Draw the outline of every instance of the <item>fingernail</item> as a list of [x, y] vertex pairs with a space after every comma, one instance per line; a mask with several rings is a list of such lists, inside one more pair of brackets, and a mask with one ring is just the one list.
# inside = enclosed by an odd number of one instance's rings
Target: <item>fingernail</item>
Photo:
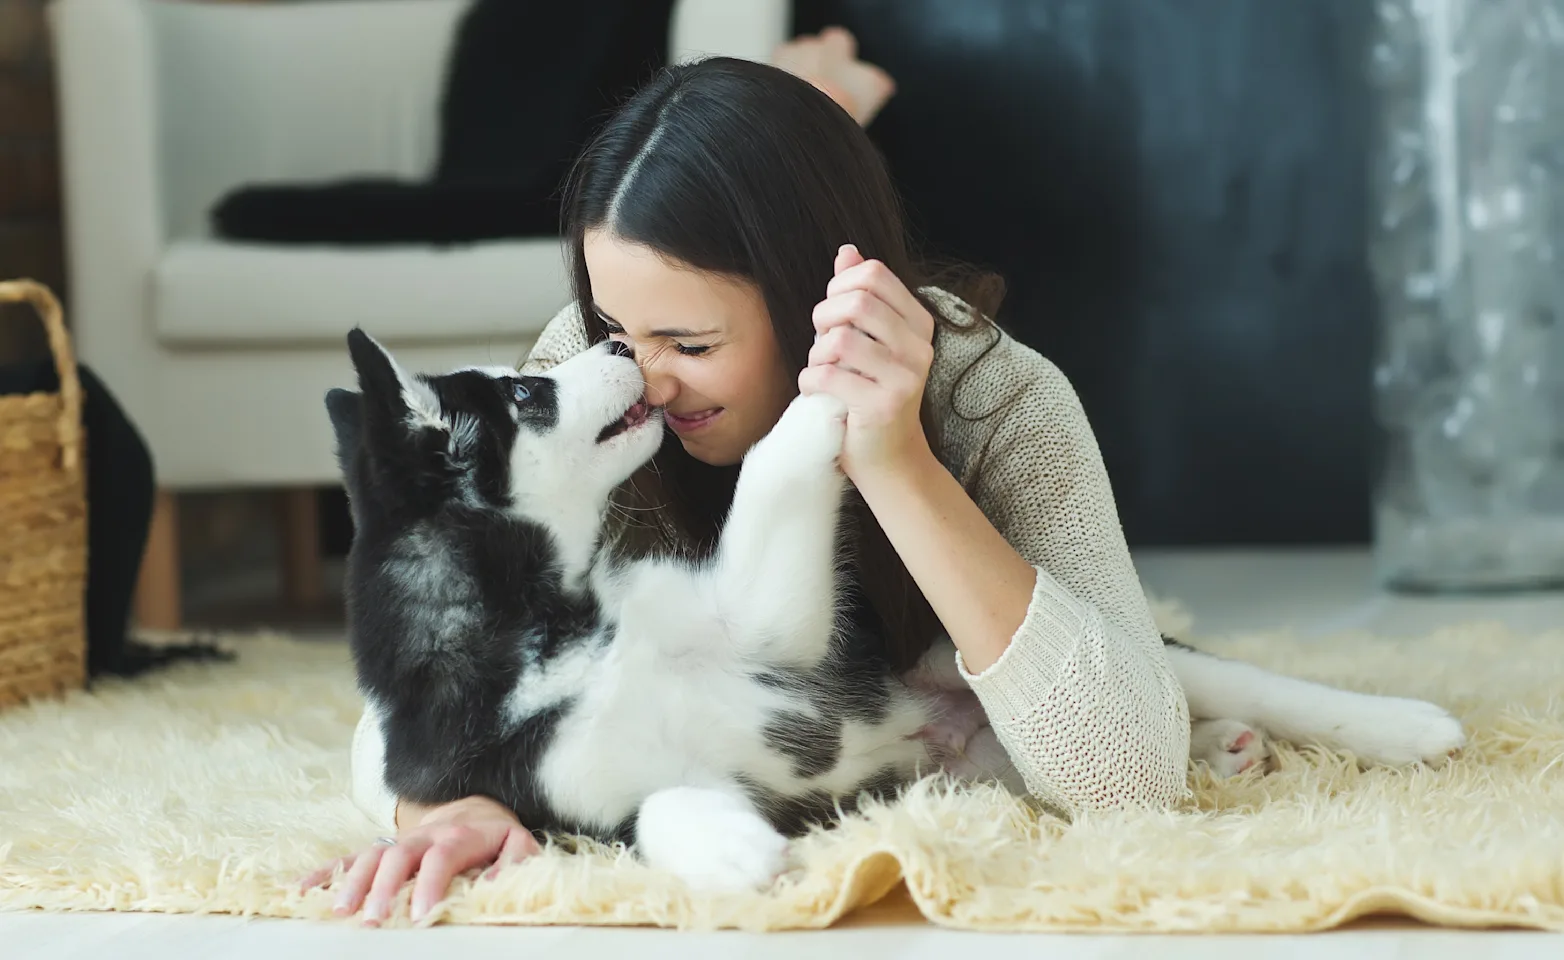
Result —
[[342, 915], [350, 912], [350, 896], [345, 892], [338, 896], [334, 903], [333, 912], [339, 915]]
[[367, 903], [364, 911], [366, 920], [377, 922], [385, 917], [387, 910], [387, 905], [384, 900], [371, 898]]
[[422, 921], [428, 912], [428, 906], [424, 903], [419, 901], [415, 901], [412, 906], [410, 913], [411, 920], [415, 923]]

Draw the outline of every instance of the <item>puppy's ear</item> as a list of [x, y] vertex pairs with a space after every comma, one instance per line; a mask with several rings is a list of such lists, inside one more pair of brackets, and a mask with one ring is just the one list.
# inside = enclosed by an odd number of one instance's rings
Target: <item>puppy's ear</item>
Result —
[[359, 393], [341, 388], [333, 388], [326, 393], [325, 402], [336, 440], [336, 453], [340, 468], [347, 473], [362, 441], [362, 398]]
[[347, 336], [349, 352], [356, 371], [363, 397], [365, 417], [377, 427], [401, 422], [411, 430], [423, 427], [448, 428], [440, 419], [438, 402], [433, 392], [424, 382], [405, 372], [385, 348], [360, 328], [355, 327]]
[[405, 373], [386, 349], [361, 329], [355, 328], [347, 335], [349, 351], [359, 378], [360, 393], [341, 391], [338, 397], [328, 394], [327, 403], [339, 441], [339, 454], [349, 495], [367, 496], [379, 503], [429, 504], [446, 495], [454, 470], [448, 454], [451, 430], [437, 396], [427, 381]]
[[363, 437], [362, 398], [359, 393], [334, 387], [326, 393], [325, 402], [336, 440], [336, 454], [348, 499], [349, 509], [356, 526], [360, 522], [358, 514], [361, 491], [359, 462]]

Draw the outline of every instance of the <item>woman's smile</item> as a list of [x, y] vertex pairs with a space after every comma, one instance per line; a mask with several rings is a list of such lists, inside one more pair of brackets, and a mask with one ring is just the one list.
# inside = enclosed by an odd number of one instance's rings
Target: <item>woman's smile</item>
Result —
[[670, 411], [665, 411], [666, 420], [670, 427], [679, 435], [683, 436], [695, 433], [710, 425], [724, 410], [720, 406], [703, 410], [698, 410], [683, 414], [677, 414]]

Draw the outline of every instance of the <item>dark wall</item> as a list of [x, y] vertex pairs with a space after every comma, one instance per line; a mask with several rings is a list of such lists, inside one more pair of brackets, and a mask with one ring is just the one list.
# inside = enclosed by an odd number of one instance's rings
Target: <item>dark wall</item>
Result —
[[1358, 0], [797, 0], [795, 27], [807, 32], [838, 22], [858, 35], [862, 57], [889, 70], [900, 90], [871, 128], [930, 247], [999, 270], [1011, 288], [1000, 322], [1061, 365], [1080, 393], [1104, 451], [1128, 536], [1136, 544], [1364, 542], [1370, 534], [1370, 375], [1375, 321], [1366, 258], [1366, 129], [1371, 106], [1361, 68], [1371, 4]]

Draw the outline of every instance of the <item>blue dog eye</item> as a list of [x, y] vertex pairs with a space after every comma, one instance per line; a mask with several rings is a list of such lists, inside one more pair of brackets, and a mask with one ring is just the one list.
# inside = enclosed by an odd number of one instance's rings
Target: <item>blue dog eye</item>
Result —
[[531, 391], [526, 385], [519, 381], [513, 384], [513, 401], [519, 404], [527, 402], [531, 396]]

